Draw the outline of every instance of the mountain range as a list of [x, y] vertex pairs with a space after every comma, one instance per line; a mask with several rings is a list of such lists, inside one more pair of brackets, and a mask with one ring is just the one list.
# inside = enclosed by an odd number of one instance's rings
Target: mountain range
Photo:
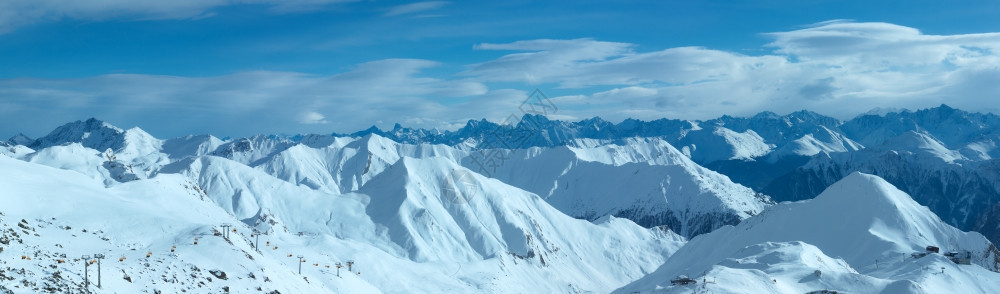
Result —
[[[163, 292], [275, 291], [279, 293], [366, 292], [685, 292], [693, 289], [668, 284], [677, 274], [700, 278], [702, 290], [738, 293], [742, 284], [787, 294], [834, 288], [852, 292], [935, 293], [946, 279], [969, 281], [969, 292], [996, 292], [1000, 259], [992, 243], [1000, 239], [1000, 136], [1000, 118], [993, 114], [969, 113], [943, 105], [929, 110], [872, 112], [844, 121], [805, 111], [782, 115], [766, 112], [750, 117], [724, 117], [703, 121], [670, 120], [609, 122], [596, 118], [570, 123], [530, 114], [510, 126], [474, 119], [456, 131], [405, 128], [397, 124], [392, 130], [369, 129], [350, 134], [259, 135], [229, 140], [203, 134], [161, 140], [136, 127], [126, 130], [96, 119], [68, 123], [35, 140], [20, 134], [0, 144], [0, 170], [6, 188], [0, 222], [6, 255], [22, 255], [22, 260], [3, 258], [1, 282], [0, 293], [81, 291], [83, 272], [51, 262], [94, 251], [123, 258], [116, 263], [106, 259], [116, 273], [109, 290]], [[974, 267], [958, 266], [943, 257], [900, 259], [929, 245], [975, 253]], [[333, 280], [331, 264], [351, 260], [366, 271]], [[885, 260], [885, 267], [871, 268], [870, 260]], [[293, 270], [302, 263], [311, 268], [300, 274]], [[718, 277], [738, 282], [730, 286], [718, 282]], [[944, 276], [933, 275], [929, 268], [942, 268]]]

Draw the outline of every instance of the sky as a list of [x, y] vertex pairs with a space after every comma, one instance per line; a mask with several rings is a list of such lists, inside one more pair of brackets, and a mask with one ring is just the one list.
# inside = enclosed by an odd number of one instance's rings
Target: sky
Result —
[[747, 116], [766, 110], [782, 114], [805, 109], [846, 120], [874, 108], [920, 109], [944, 104], [968, 111], [1000, 113], [1000, 1], [944, 1], [698, 1], [434, 1], [416, 2], [317, 0], [3, 0], [0, 9], [0, 136], [26, 135], [36, 138], [67, 122], [95, 117], [123, 128], [138, 127], [161, 139], [196, 134], [237, 137], [259, 134], [350, 133], [374, 125], [387, 130], [396, 122], [408, 127], [457, 129], [473, 118], [502, 122], [523, 112], [521, 105], [537, 88], [553, 107], [546, 114], [552, 119], [579, 120], [597, 116], [613, 122], [629, 118], [711, 119], [722, 115]]

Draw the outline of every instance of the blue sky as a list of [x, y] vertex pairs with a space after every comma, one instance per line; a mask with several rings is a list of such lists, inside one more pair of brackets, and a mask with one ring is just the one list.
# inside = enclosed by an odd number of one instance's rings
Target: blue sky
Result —
[[805, 109], [845, 119], [875, 107], [919, 109], [944, 103], [970, 111], [1000, 112], [1000, 3], [993, 1], [610, 1], [389, 2], [318, 0], [85, 0], [10, 0], [0, 2], [0, 123], [5, 137], [21, 132], [35, 138], [68, 121], [97, 117], [124, 128], [138, 126], [162, 139], [200, 132], [223, 136], [243, 136], [260, 133], [315, 133], [350, 132], [376, 125], [385, 128], [396, 122], [415, 127], [455, 129], [471, 118], [499, 121], [519, 112], [518, 105], [533, 88], [543, 90], [560, 109], [552, 118], [574, 120], [598, 116], [617, 122], [625, 118], [710, 119], [724, 114], [748, 115], [767, 110], [782, 113]]

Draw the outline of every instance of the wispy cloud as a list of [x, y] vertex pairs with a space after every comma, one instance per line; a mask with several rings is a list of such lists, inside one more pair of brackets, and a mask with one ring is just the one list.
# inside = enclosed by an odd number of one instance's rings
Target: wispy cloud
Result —
[[100, 21], [113, 20], [192, 19], [207, 17], [214, 14], [213, 9], [225, 6], [244, 4], [261, 4], [270, 6], [273, 11], [282, 12], [291, 12], [315, 9], [332, 3], [349, 2], [349, 0], [172, 0], [168, 1], [152, 0], [0, 0], [0, 34], [10, 32], [20, 27], [33, 24], [65, 20]]
[[[772, 54], [748, 55], [697, 47], [681, 47], [649, 52], [635, 52], [636, 44], [605, 42], [588, 39], [564, 40], [534, 40], [500, 44], [479, 44], [475, 49], [516, 51], [496, 59], [472, 65], [463, 75], [487, 82], [518, 82], [530, 84], [551, 84], [577, 92], [590, 98], [566, 98], [566, 102], [600, 104], [601, 108], [579, 109], [578, 117], [597, 115], [614, 118], [634, 117], [645, 118], [671, 117], [680, 118], [705, 118], [725, 114], [750, 114], [764, 110], [787, 112], [805, 108], [841, 117], [848, 117], [876, 106], [924, 107], [944, 103], [966, 108], [994, 111], [998, 108], [984, 109], [979, 101], [989, 100], [1000, 86], [983, 82], [998, 77], [1000, 65], [1000, 33], [952, 35], [926, 35], [916, 29], [887, 23], [860, 23], [838, 20], [811, 25], [799, 30], [764, 34], [774, 40], [766, 46], [773, 49]], [[608, 87], [617, 87], [610, 91], [593, 91]]]
[[427, 1], [423, 2], [419, 2], [408, 4], [395, 6], [389, 9], [383, 16], [395, 16], [418, 13], [428, 11], [434, 10], [444, 6], [450, 3], [446, 1]]
[[[704, 119], [726, 114], [747, 115], [766, 110], [782, 113], [805, 109], [845, 118], [878, 107], [922, 108], [943, 103], [975, 111], [1000, 111], [997, 106], [982, 102], [995, 100], [1000, 87], [1000, 34], [928, 35], [912, 28], [883, 23], [858, 23], [839, 21], [822, 23], [791, 31], [765, 34], [774, 40], [764, 47], [771, 52], [754, 56], [700, 47], [681, 47], [642, 52], [636, 44], [583, 39], [557, 40], [545, 39], [475, 45], [476, 50], [508, 51], [499, 57], [470, 64], [448, 64], [424, 59], [387, 59], [359, 64], [343, 73], [322, 76], [291, 72], [253, 71], [213, 77], [187, 77], [119, 74], [77, 79], [0, 79], [0, 124], [16, 130], [44, 132], [67, 119], [84, 115], [137, 124], [148, 120], [173, 122], [171, 129], [203, 130], [217, 134], [245, 134], [249, 132], [322, 132], [359, 130], [377, 121], [414, 123], [416, 127], [461, 127], [463, 120], [485, 118], [499, 122], [515, 111], [529, 90], [538, 87], [553, 95], [561, 118], [603, 117], [610, 120], [663, 118]], [[450, 74], [435, 67], [466, 67], [461, 73]], [[39, 117], [51, 117], [50, 125], [36, 126]]]
[[483, 50], [512, 50], [525, 52], [509, 54], [497, 59], [475, 65], [463, 74], [491, 81], [513, 81], [533, 83], [555, 83], [564, 88], [578, 88], [591, 86], [622, 85], [631, 85], [656, 82], [670, 84], [681, 84], [722, 79], [745, 75], [755, 69], [744, 65], [769, 63], [776, 64], [785, 63], [784, 58], [773, 56], [746, 56], [728, 52], [696, 47], [683, 47], [666, 49], [661, 51], [642, 53], [633, 52], [634, 44], [606, 42], [589, 39], [570, 40], [545, 40], [523, 41], [506, 44], [481, 44], [474, 47]]
[[53, 125], [38, 125], [33, 116], [48, 114], [62, 120], [79, 119], [81, 115], [94, 116], [128, 126], [137, 125], [144, 121], [171, 122], [163, 129], [149, 129], [152, 134], [167, 132], [166, 128], [200, 130], [216, 134], [247, 135], [250, 129], [256, 132], [312, 132], [351, 131], [363, 128], [380, 119], [389, 119], [393, 122], [413, 118], [437, 117], [446, 110], [445, 104], [453, 97], [476, 96], [486, 93], [486, 87], [476, 82], [458, 79], [448, 80], [422, 76], [421, 71], [436, 66], [436, 62], [414, 59], [389, 59], [360, 64], [348, 72], [330, 76], [319, 76], [287, 72], [258, 71], [211, 77], [185, 77], [127, 74], [117, 74], [78, 79], [0, 79], [0, 95], [10, 107], [0, 107], [0, 120], [15, 129], [30, 132], [45, 132]]
[[329, 123], [325, 116], [319, 113], [312, 111], [308, 111], [301, 114], [299, 118], [299, 122], [305, 124], [325, 124]]

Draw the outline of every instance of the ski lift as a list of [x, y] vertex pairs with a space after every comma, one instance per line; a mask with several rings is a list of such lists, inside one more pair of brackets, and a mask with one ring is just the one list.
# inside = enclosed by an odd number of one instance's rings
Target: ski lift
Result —
[[698, 282], [684, 275], [680, 275], [676, 278], [671, 280], [671, 284], [674, 285], [684, 285], [695, 284]]

